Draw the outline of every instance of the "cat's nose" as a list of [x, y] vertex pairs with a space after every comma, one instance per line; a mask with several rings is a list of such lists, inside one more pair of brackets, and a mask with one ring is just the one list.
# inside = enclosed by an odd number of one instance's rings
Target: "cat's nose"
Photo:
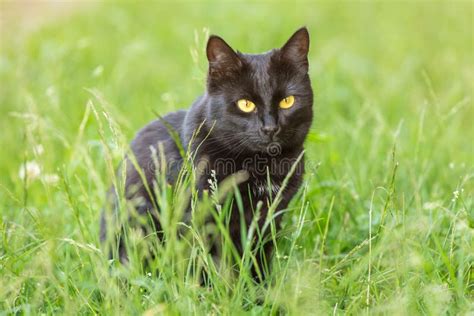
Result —
[[261, 128], [262, 134], [271, 138], [279, 132], [279, 127], [275, 125], [266, 125], [262, 127]]

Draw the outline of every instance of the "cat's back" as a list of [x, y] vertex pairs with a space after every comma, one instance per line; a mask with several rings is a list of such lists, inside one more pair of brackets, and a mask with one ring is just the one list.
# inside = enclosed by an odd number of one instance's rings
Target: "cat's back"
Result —
[[[167, 114], [162, 118], [154, 120], [143, 127], [136, 135], [131, 144], [131, 150], [138, 164], [144, 172], [148, 181], [151, 181], [155, 175], [155, 162], [160, 159], [163, 154], [170, 167], [176, 167], [182, 159], [179, 150], [176, 137], [171, 136], [174, 134], [180, 138], [179, 141], [182, 142], [181, 135], [184, 121], [187, 111], [182, 110]], [[127, 185], [141, 181], [138, 173], [133, 166], [129, 163]], [[167, 175], [171, 181], [174, 177], [174, 171]]]
[[170, 132], [174, 130], [178, 133], [180, 133], [182, 129], [183, 122], [187, 112], [188, 111], [182, 110], [170, 113], [169, 113], [162, 118], [154, 120], [149, 123], [139, 130], [131, 144], [132, 150], [133, 150], [144, 145], [153, 145], [158, 141], [166, 141], [171, 137]]
[[150, 147], [158, 149], [160, 142], [165, 150], [173, 148], [165, 148], [174, 145], [177, 147], [171, 135], [173, 132], [180, 136], [183, 126], [183, 122], [187, 112], [188, 111], [182, 110], [167, 114], [163, 118], [154, 120], [143, 127], [136, 135], [131, 144], [131, 148], [136, 157], [148, 156], [151, 152]]

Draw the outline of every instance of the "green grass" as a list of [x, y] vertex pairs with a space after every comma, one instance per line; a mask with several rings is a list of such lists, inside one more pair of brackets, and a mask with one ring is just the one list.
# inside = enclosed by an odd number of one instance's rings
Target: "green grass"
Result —
[[[473, 2], [317, 3], [251, 3], [155, 4], [141, 2], [137, 5], [88, 5], [85, 9], [26, 32], [6, 27], [1, 29], [0, 82], [0, 148], [0, 309], [2, 313], [35, 314], [158, 314], [246, 314], [390, 314], [413, 315], [468, 314], [474, 311], [474, 209]], [[233, 276], [211, 261], [202, 249], [199, 224], [192, 227], [189, 239], [176, 239], [172, 231], [180, 225], [173, 214], [176, 199], [170, 187], [162, 192], [171, 225], [168, 229], [169, 243], [155, 246], [160, 257], [154, 263], [161, 273], [151, 275], [137, 263], [145, 252], [143, 236], [131, 230], [129, 237], [132, 248], [138, 250], [129, 268], [109, 263], [98, 242], [99, 216], [115, 169], [135, 132], [158, 114], [188, 107], [203, 90], [206, 67], [204, 51], [207, 29], [224, 37], [234, 47], [245, 52], [261, 52], [280, 45], [301, 25], [306, 25], [311, 33], [310, 72], [315, 92], [315, 122], [306, 143], [308, 170], [305, 184], [283, 219], [284, 228], [279, 236], [268, 285], [252, 284], [248, 275], [249, 257], [245, 258], [241, 273]], [[41, 168], [41, 176], [27, 183], [18, 176], [25, 161], [35, 161]], [[211, 270], [212, 287], [201, 287], [192, 269], [205, 265]], [[52, 184], [44, 174], [57, 174], [59, 181]], [[203, 212], [212, 208], [200, 205]]]

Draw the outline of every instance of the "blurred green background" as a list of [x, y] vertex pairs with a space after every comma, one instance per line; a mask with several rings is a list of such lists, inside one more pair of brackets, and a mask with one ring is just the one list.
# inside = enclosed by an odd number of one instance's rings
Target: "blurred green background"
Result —
[[[94, 2], [30, 3], [2, 1], [0, 72], [0, 150], [0, 204], [2, 243], [0, 247], [0, 308], [5, 311], [88, 313], [109, 313], [123, 307], [127, 313], [164, 310], [173, 313], [273, 313], [277, 305], [290, 314], [337, 313], [441, 314], [473, 312], [474, 151], [473, 62], [473, 2], [414, 2], [174, 2], [98, 3]], [[129, 142], [139, 128], [159, 114], [188, 107], [204, 90], [207, 63], [204, 52], [207, 34], [218, 34], [238, 51], [256, 53], [281, 46], [294, 31], [305, 24], [311, 34], [310, 72], [315, 94], [315, 120], [306, 144], [308, 165], [320, 168], [309, 168], [304, 197], [293, 202], [293, 210], [304, 209], [305, 218], [300, 236], [292, 232], [298, 215], [290, 212], [285, 218], [288, 239], [299, 245], [287, 260], [295, 273], [285, 274], [287, 288], [259, 288], [273, 303], [257, 304], [255, 296], [229, 286], [223, 296], [200, 289], [159, 290], [162, 280], [155, 280], [150, 296], [145, 300], [138, 290], [124, 293], [103, 285], [97, 265], [107, 272], [106, 264], [86, 247], [98, 247], [98, 219], [112, 171], [123, 155], [124, 143]], [[26, 162], [33, 162], [31, 181], [23, 181], [20, 170]]]

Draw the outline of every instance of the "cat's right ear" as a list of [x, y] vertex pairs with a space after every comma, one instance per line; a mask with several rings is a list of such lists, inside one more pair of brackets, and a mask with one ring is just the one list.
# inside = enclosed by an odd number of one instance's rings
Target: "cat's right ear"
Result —
[[309, 35], [308, 31], [306, 27], [302, 27], [294, 33], [281, 49], [281, 53], [283, 58], [287, 60], [300, 67], [307, 72], [308, 70], [308, 62], [309, 40]]
[[227, 74], [233, 71], [236, 71], [240, 69], [242, 65], [242, 61], [234, 50], [220, 37], [215, 35], [211, 35], [208, 41], [206, 50], [207, 58], [209, 62], [209, 75]]

